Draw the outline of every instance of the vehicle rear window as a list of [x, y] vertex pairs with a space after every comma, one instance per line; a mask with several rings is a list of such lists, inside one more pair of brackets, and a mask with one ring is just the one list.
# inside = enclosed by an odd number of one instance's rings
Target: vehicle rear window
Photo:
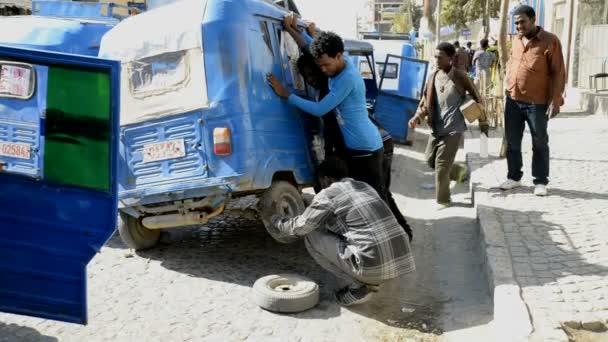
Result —
[[9, 98], [14, 98], [27, 100], [33, 96], [35, 88], [35, 71], [31, 65], [22, 63], [0, 61], [0, 97]]
[[130, 63], [129, 67], [130, 73], [130, 83], [132, 95], [139, 95], [146, 96], [170, 91], [178, 88], [188, 80], [189, 76], [189, 63], [185, 50], [182, 51], [170, 52], [141, 59]]

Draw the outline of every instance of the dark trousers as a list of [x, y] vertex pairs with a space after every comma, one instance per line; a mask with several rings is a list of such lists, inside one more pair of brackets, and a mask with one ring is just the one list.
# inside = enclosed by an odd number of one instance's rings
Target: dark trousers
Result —
[[405, 218], [401, 212], [394, 199], [390, 190], [391, 178], [391, 170], [393, 154], [393, 143], [391, 138], [390, 141], [384, 142], [384, 146], [383, 169], [383, 174], [385, 182], [385, 186], [387, 197], [387, 203], [391, 211], [400, 225], [408, 235], [411, 241], [413, 236], [411, 228], [407, 222]]
[[382, 148], [372, 152], [366, 151], [348, 150], [346, 160], [349, 172], [349, 176], [353, 179], [367, 183], [375, 189], [383, 200], [388, 203], [387, 198], [387, 191], [384, 178], [383, 165], [384, 153], [384, 149]]
[[436, 201], [439, 203], [446, 204], [451, 202], [450, 179], [451, 170], [462, 138], [462, 134], [456, 134], [443, 137], [436, 137], [432, 135], [429, 138], [425, 154], [428, 166], [435, 170], [435, 179]]
[[549, 151], [549, 141], [547, 132], [548, 120], [546, 113], [548, 106], [544, 105], [530, 104], [513, 100], [512, 98], [507, 97], [505, 108], [505, 133], [507, 141], [507, 152], [508, 178], [516, 181], [520, 181], [523, 175], [522, 168], [523, 164], [522, 159], [521, 145], [526, 121], [530, 130], [532, 138], [533, 151], [532, 164], [532, 175], [534, 178], [534, 184], [548, 184], [550, 160]]

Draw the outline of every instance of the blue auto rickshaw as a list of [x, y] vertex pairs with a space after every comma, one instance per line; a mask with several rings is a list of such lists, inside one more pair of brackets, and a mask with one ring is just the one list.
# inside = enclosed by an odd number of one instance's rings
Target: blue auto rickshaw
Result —
[[263, 0], [183, 0], [127, 19], [118, 24], [103, 37], [99, 57], [121, 61], [121, 131], [119, 187], [120, 222], [118, 228], [123, 241], [132, 248], [140, 249], [154, 246], [162, 229], [201, 224], [222, 213], [230, 200], [244, 196], [253, 195], [264, 197], [260, 205], [269, 205], [290, 216], [303, 212], [304, 204], [299, 191], [313, 183], [315, 168], [310, 147], [311, 138], [304, 115], [276, 96], [266, 82], [266, 73], [271, 72], [280, 77], [296, 93], [306, 96], [307, 88], [296, 67], [299, 50], [295, 41], [282, 30], [282, 21], [287, 11], [285, 7]]
[[[271, 72], [280, 77], [295, 93], [306, 95], [308, 89], [296, 67], [299, 50], [295, 41], [282, 30], [282, 20], [289, 9], [266, 0], [182, 0], [121, 21], [102, 38], [99, 57], [121, 61], [121, 134], [119, 188], [120, 223], [117, 228], [123, 240], [131, 248], [142, 249], [154, 246], [159, 238], [161, 229], [203, 224], [223, 213], [229, 200], [250, 195], [264, 197], [260, 203], [292, 216], [304, 211], [304, 203], [299, 192], [314, 182], [315, 165], [310, 146], [311, 136], [306, 117], [276, 96], [266, 83], [266, 73]], [[361, 55], [374, 68], [372, 51], [369, 44], [351, 42], [351, 56]], [[370, 99], [378, 95], [374, 71], [373, 80], [368, 80]], [[375, 108], [391, 110], [400, 103], [392, 98], [388, 106]], [[382, 111], [376, 111], [376, 115], [383, 119]]]

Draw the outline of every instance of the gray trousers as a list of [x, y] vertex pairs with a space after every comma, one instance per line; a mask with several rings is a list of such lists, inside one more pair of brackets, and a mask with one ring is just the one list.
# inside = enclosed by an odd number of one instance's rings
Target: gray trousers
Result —
[[367, 277], [358, 273], [350, 258], [344, 259], [340, 256], [344, 254], [341, 246], [344, 246], [339, 236], [324, 229], [318, 229], [305, 236], [305, 245], [309, 253], [320, 266], [345, 282], [341, 286], [352, 285], [356, 285], [360, 286], [365, 284], [370, 285], [380, 285], [383, 281], [378, 279]]
[[450, 175], [453, 164], [462, 139], [462, 134], [455, 134], [450, 136], [440, 137], [434, 137], [432, 134], [429, 138], [425, 153], [428, 166], [435, 170], [435, 180], [436, 202], [445, 204], [451, 202], [450, 183]]

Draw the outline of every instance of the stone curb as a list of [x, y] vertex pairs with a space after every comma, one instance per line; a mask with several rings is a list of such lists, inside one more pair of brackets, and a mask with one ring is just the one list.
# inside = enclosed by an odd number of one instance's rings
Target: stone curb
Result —
[[470, 172], [470, 185], [471, 197], [476, 210], [480, 228], [482, 251], [485, 256], [484, 265], [490, 289], [493, 297], [494, 309], [494, 318], [491, 324], [491, 329], [496, 341], [528, 341], [533, 331], [533, 327], [528, 309], [521, 295], [521, 289], [515, 278], [513, 268], [511, 256], [504, 232], [495, 210], [487, 205], [489, 196], [486, 190], [476, 187], [475, 183], [476, 173], [481, 166], [482, 159], [475, 153], [466, 153], [466, 162]]

